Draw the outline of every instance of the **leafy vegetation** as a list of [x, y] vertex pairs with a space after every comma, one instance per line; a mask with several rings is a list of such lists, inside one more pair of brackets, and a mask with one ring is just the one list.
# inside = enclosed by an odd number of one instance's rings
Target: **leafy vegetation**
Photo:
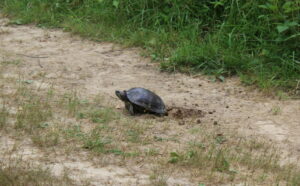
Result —
[[300, 0], [252, 0], [248, 1], [228, 0], [206, 0], [202, 1], [190, 0], [183, 1], [179, 0], [138, 0], [134, 1], [128, 0], [44, 0], [0, 0], [2, 10], [14, 18], [12, 24], [24, 24], [33, 22], [41, 26], [60, 27], [73, 32], [97, 40], [109, 40], [145, 48], [146, 54], [161, 62], [162, 69], [171, 71], [178, 70], [191, 73], [201, 71], [205, 73], [212, 74], [221, 79], [230, 75], [239, 75], [244, 83], [250, 85], [254, 84], [258, 85], [263, 89], [277, 88], [294, 90], [300, 78], [300, 56], [299, 52], [300, 30], [299, 18], [300, 14]]

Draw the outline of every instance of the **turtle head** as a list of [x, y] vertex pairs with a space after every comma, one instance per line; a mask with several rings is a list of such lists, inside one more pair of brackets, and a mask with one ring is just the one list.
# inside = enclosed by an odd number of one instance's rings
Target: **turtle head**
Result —
[[127, 101], [128, 100], [127, 97], [126, 91], [120, 91], [116, 90], [115, 93], [118, 98], [123, 101]]

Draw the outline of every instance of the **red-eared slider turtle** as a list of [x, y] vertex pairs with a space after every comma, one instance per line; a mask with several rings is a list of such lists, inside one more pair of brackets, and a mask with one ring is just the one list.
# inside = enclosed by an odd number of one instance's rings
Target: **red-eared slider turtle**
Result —
[[156, 114], [161, 116], [166, 115], [167, 115], [167, 113], [165, 105], [160, 97], [151, 91], [143, 88], [130, 88], [132, 89], [121, 91], [115, 91], [116, 96], [125, 103], [125, 108], [129, 111], [131, 115], [133, 115], [137, 113], [151, 113]]

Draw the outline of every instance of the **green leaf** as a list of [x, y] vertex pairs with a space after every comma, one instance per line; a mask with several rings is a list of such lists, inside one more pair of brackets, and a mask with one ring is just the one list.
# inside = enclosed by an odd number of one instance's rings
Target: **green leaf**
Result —
[[277, 26], [277, 30], [280, 34], [281, 33], [289, 29], [289, 26], [288, 26], [284, 24], [283, 25], [279, 25]]
[[300, 37], [300, 33], [292, 35], [291, 36], [284, 39], [283, 41], [288, 41], [286, 40], [292, 39], [298, 37]]
[[225, 82], [225, 77], [221, 75], [219, 77], [218, 75], [218, 79], [222, 82]]
[[289, 26], [289, 27], [293, 27], [298, 25], [298, 22], [293, 21], [291, 22], [286, 22], [285, 24]]
[[120, 7], [119, 6], [119, 1], [118, 0], [114, 0], [113, 2], [113, 6], [116, 8]]
[[281, 33], [287, 30], [292, 27], [299, 25], [298, 23], [294, 21], [292, 22], [288, 22], [290, 21], [286, 22], [277, 26], [277, 29], [279, 33]]
[[177, 163], [179, 160], [179, 155], [175, 152], [171, 152], [170, 155], [170, 160], [167, 162], [172, 163]]
[[258, 6], [259, 8], [268, 9], [268, 6], [264, 5], [260, 5]]
[[214, 5], [214, 9], [215, 8], [219, 6], [224, 6], [224, 2], [225, 4], [224, 0], [219, 0], [221, 1], [212, 2], [210, 3]]
[[300, 7], [296, 4], [299, 2], [287, 1], [282, 7], [284, 11], [284, 13], [289, 13], [300, 10]]
[[31, 84], [35, 81], [31, 80], [24, 80], [26, 81], [22, 81], [27, 84]]
[[192, 158], [197, 154], [193, 151], [189, 151], [187, 155], [189, 159], [190, 158]]
[[45, 122], [46, 123], [41, 123], [40, 126], [42, 128], [46, 128], [50, 125], [49, 124]]
[[170, 155], [172, 157], [179, 157], [179, 155], [175, 152], [171, 152]]
[[19, 19], [15, 19], [17, 20], [13, 20], [9, 22], [9, 24], [22, 25], [23, 24], [23, 20]]

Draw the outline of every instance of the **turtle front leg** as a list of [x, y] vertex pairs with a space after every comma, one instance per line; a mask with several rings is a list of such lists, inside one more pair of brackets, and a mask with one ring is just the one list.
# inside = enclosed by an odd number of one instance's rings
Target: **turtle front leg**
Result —
[[128, 102], [125, 103], [125, 108], [128, 110], [131, 115], [135, 115], [135, 113], [134, 108], [132, 104]]

